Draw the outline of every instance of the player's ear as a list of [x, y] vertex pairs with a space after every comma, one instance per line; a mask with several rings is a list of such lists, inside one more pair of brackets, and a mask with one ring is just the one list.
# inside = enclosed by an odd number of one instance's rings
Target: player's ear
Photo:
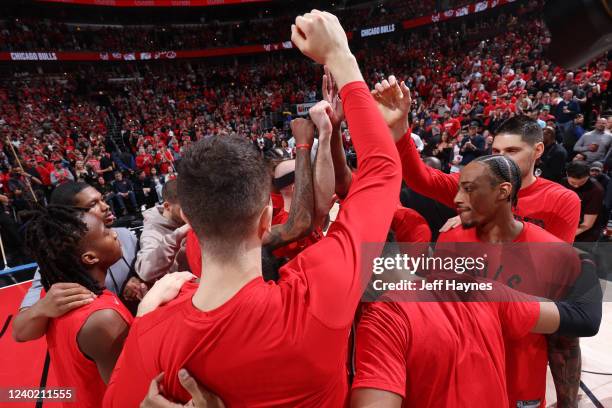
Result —
[[264, 206], [260, 214], [258, 222], [258, 234], [259, 238], [263, 239], [263, 236], [271, 231], [271, 226], [273, 210], [272, 205], [268, 204], [269, 205]]
[[500, 201], [510, 201], [510, 198], [512, 194], [512, 184], [508, 182], [504, 182], [499, 185], [499, 197], [498, 197]]
[[96, 253], [92, 251], [85, 251], [81, 256], [81, 261], [85, 266], [89, 267], [93, 266], [99, 262], [99, 259]]
[[534, 155], [535, 160], [539, 159], [543, 155], [544, 149], [545, 147], [543, 142], [539, 142], [535, 144], [534, 149]]

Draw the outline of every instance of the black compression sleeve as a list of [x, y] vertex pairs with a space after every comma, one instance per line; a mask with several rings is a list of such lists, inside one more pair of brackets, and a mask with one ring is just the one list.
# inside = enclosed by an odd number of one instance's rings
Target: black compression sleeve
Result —
[[597, 334], [601, 322], [602, 314], [602, 302], [603, 294], [595, 266], [590, 260], [583, 260], [581, 263], [582, 270], [581, 274], [576, 280], [568, 295], [563, 301], [555, 302], [558, 308], [560, 316], [560, 324], [559, 329], [556, 334], [574, 337], [589, 337]]

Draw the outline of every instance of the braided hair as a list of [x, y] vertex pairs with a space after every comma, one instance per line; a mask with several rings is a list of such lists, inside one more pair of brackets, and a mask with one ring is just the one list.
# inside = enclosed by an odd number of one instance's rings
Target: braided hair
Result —
[[24, 243], [27, 250], [39, 265], [43, 287], [48, 291], [53, 284], [63, 282], [69, 282], [78, 283], [98, 295], [102, 293], [102, 289], [98, 283], [90, 277], [80, 259], [79, 248], [83, 238], [87, 232], [87, 225], [81, 220], [86, 211], [73, 207], [58, 205], [51, 205], [25, 214], [27, 221], [24, 227]]
[[508, 200], [512, 202], [512, 207], [516, 207], [518, 202], [518, 193], [521, 187], [521, 174], [520, 169], [516, 163], [511, 158], [501, 155], [489, 155], [476, 158], [474, 161], [482, 163], [488, 167], [495, 182], [493, 185], [497, 185], [507, 181], [512, 184], [512, 193]]

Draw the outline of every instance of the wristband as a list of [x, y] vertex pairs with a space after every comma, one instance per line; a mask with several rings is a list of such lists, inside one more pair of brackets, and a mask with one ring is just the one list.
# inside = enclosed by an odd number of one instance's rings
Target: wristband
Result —
[[296, 147], [296, 149], [304, 149], [309, 150], [311, 149], [311, 145], [309, 144], [297, 144]]

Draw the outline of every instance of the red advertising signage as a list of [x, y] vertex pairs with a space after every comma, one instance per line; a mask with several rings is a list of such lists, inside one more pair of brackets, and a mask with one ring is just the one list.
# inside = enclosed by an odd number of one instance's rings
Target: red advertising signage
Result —
[[263, 2], [268, 2], [271, 0], [37, 0], [41, 2], [64, 3], [69, 4], [87, 5], [96, 6], [125, 7], [194, 7], [213, 6], [248, 3]]
[[294, 48], [290, 40], [282, 43], [209, 49], [200, 50], [168, 51], [142, 52], [0, 52], [0, 61], [133, 61], [156, 60], [166, 60], [192, 58], [199, 58], [251, 54], [279, 51]]
[[409, 20], [403, 21], [403, 28], [408, 29], [433, 24], [455, 18], [457, 18], [484, 11], [503, 5], [515, 2], [517, 0], [484, 0], [472, 4], [438, 13], [432, 15], [424, 16]]

